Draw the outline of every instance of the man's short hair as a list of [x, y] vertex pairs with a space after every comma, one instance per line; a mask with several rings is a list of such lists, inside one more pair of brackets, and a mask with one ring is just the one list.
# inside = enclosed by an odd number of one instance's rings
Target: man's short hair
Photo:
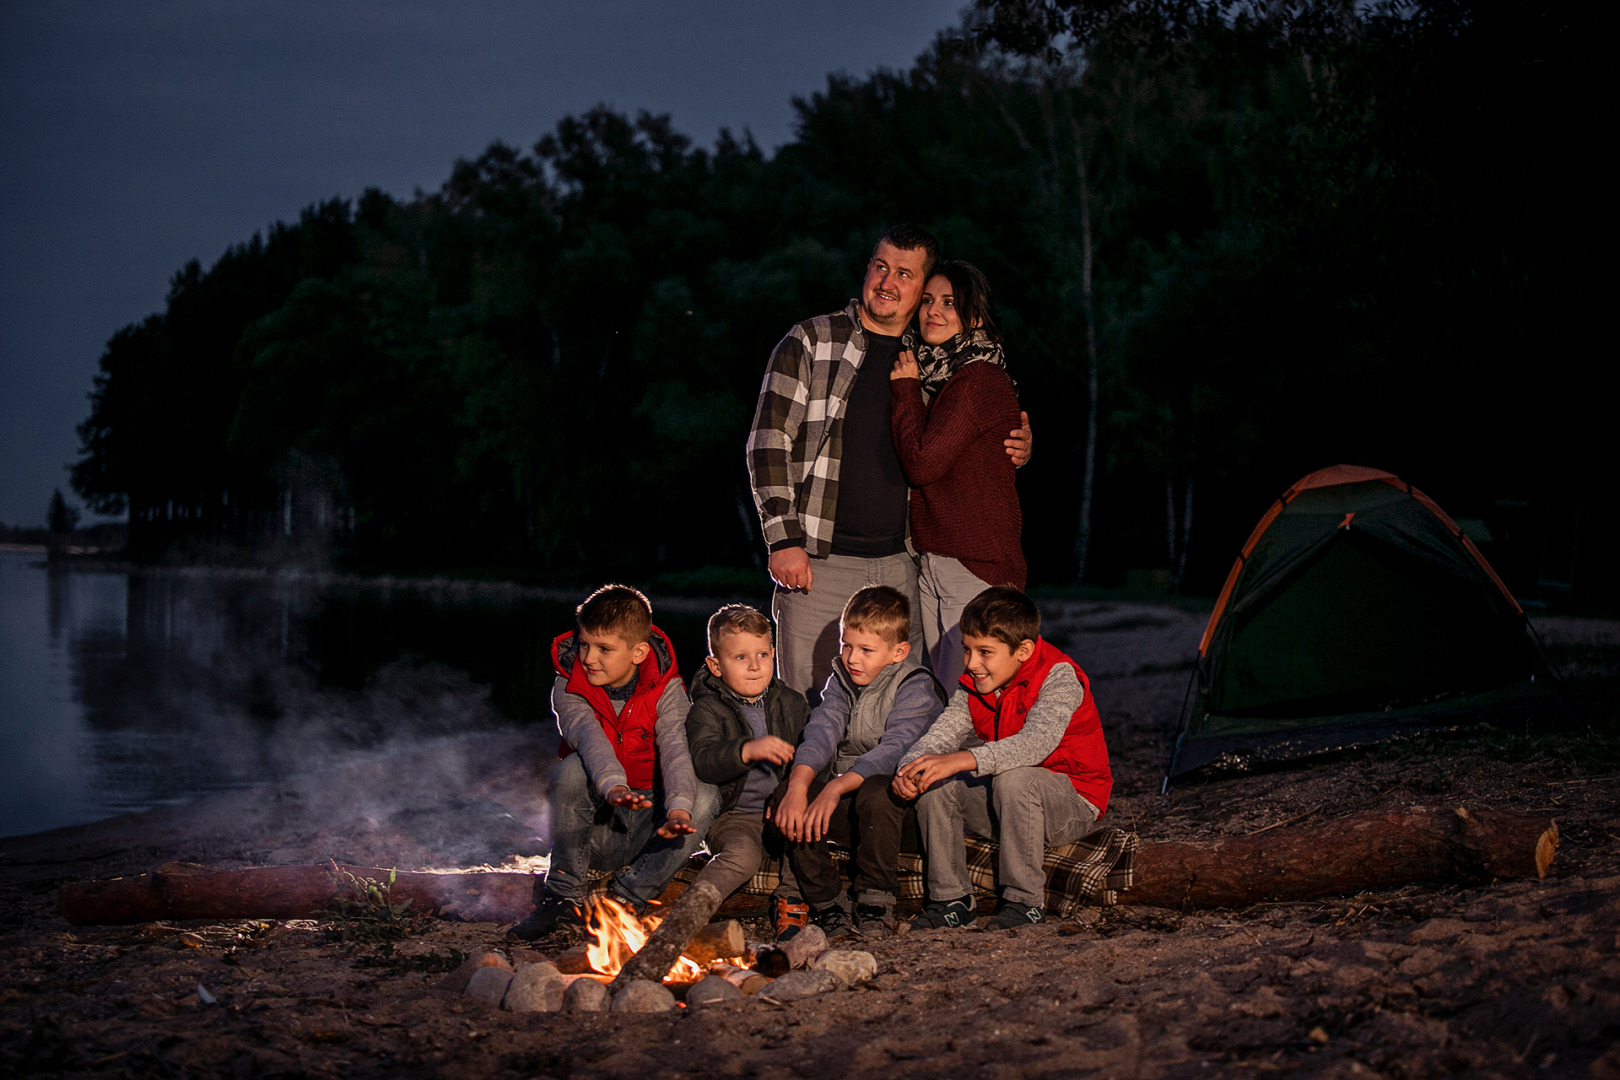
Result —
[[1007, 644], [1010, 650], [1015, 650], [1025, 641], [1037, 641], [1041, 627], [1041, 617], [1034, 603], [1022, 592], [1014, 588], [998, 586], [986, 589], [967, 604], [962, 613], [960, 625], [963, 636], [995, 638]]
[[878, 635], [891, 645], [896, 645], [910, 638], [910, 611], [908, 599], [894, 587], [879, 585], [864, 588], [856, 592], [845, 605], [840, 617], [841, 628], [860, 630]]
[[769, 619], [754, 607], [739, 603], [724, 605], [709, 618], [707, 626], [707, 634], [709, 654], [718, 657], [725, 637], [732, 634], [741, 633], [772, 638], [772, 626]]
[[886, 241], [901, 251], [923, 250], [925, 258], [923, 273], [924, 280], [928, 276], [939, 259], [940, 245], [932, 233], [916, 225], [903, 223], [890, 226], [874, 243], [872, 255], [876, 255], [877, 247]]
[[646, 596], [638, 590], [623, 584], [607, 584], [594, 591], [576, 608], [576, 622], [580, 630], [595, 633], [616, 635], [632, 647], [650, 640], [652, 624], [650, 603]]

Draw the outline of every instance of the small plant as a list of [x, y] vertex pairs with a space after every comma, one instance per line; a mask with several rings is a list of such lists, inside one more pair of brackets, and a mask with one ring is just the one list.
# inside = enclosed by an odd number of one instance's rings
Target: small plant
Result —
[[340, 867], [333, 861], [332, 866], [335, 873], [347, 881], [348, 893], [334, 897], [334, 908], [321, 912], [322, 917], [331, 919], [333, 924], [323, 932], [327, 941], [389, 943], [407, 938], [416, 928], [416, 921], [405, 915], [412, 902], [410, 898], [397, 901], [391, 896], [397, 873], [391, 868], [385, 881], [356, 875]]

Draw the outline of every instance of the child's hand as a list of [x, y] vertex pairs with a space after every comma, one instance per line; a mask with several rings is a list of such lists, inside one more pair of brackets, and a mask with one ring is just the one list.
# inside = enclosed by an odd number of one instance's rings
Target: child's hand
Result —
[[653, 801], [645, 795], [636, 792], [624, 785], [616, 785], [608, 791], [605, 798], [609, 804], [634, 810], [643, 810], [652, 809]]
[[768, 809], [767, 814], [785, 838], [795, 842], [803, 840], [804, 819], [806, 807], [804, 793], [790, 786], [772, 814]]
[[780, 738], [769, 735], [744, 742], [740, 751], [743, 763], [766, 761], [779, 766], [788, 764], [793, 758], [795, 751], [793, 745]]
[[806, 809], [803, 828], [805, 835], [803, 839], [807, 841], [820, 841], [826, 833], [832, 814], [841, 799], [839, 795], [829, 787], [824, 789]]
[[913, 379], [920, 378], [919, 366], [913, 353], [909, 350], [901, 350], [894, 363], [889, 377], [891, 381], [908, 378]]
[[928, 790], [937, 783], [963, 772], [977, 768], [977, 762], [970, 751], [960, 751], [951, 754], [939, 755], [923, 755], [906, 764], [896, 778], [898, 784], [903, 777], [919, 794]]
[[670, 839], [682, 835], [690, 834], [696, 831], [691, 822], [690, 815], [686, 810], [671, 810], [665, 822], [657, 831], [657, 835], [663, 838]]
[[891, 783], [891, 789], [895, 795], [904, 800], [915, 800], [922, 793], [912, 780], [908, 764], [907, 771], [898, 772]]

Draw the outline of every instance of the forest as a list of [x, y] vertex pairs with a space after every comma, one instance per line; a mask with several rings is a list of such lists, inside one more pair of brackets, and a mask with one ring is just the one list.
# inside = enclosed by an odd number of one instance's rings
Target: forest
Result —
[[764, 553], [741, 452], [765, 360], [790, 324], [855, 296], [872, 241], [889, 223], [915, 221], [989, 275], [1036, 452], [1019, 479], [1032, 584], [1136, 585], [1213, 594], [1259, 514], [1302, 474], [1339, 462], [1388, 468], [1424, 490], [1472, 529], [1522, 598], [1572, 609], [1615, 606], [1617, 577], [1595, 557], [1614, 514], [1602, 476], [1612, 453], [1588, 374], [1598, 226], [1595, 31], [1572, 4], [982, 0], [908, 69], [829, 77], [825, 89], [796, 101], [796, 138], [771, 154], [730, 131], [702, 147], [658, 114], [600, 108], [565, 119], [526, 150], [499, 143], [453, 166], [440, 189], [398, 199], [375, 189], [322, 202], [173, 276], [163, 309], [111, 335], [100, 361], [72, 484], [94, 512], [128, 515], [132, 558], [310, 561], [361, 571], [469, 573], [557, 583], [676, 580], [682, 573], [762, 573]]

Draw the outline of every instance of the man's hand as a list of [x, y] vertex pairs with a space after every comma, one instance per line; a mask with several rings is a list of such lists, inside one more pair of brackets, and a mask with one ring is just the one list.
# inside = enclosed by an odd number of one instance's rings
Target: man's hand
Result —
[[812, 574], [809, 555], [802, 546], [791, 546], [770, 553], [768, 567], [771, 578], [783, 589], [811, 591]]
[[793, 758], [795, 750], [791, 744], [780, 738], [768, 735], [745, 742], [741, 748], [741, 758], [744, 764], [763, 761], [780, 766], [788, 764]]
[[1004, 441], [1004, 445], [1016, 468], [1021, 468], [1030, 460], [1033, 451], [1032, 434], [1027, 411], [1020, 411], [1021, 427], [1009, 433], [1009, 438]]
[[951, 754], [937, 755], [923, 755], [907, 763], [896, 777], [897, 784], [904, 778], [911, 788], [920, 793], [927, 791], [935, 784], [963, 772], [977, 768], [977, 762], [971, 751], [959, 751]]
[[656, 832], [659, 837], [671, 839], [681, 835], [691, 834], [696, 831], [691, 821], [690, 815], [687, 811], [677, 809], [670, 811], [665, 822]]
[[889, 377], [891, 381], [902, 379], [920, 379], [920, 369], [914, 354], [909, 350], [900, 350], [891, 370]]
[[605, 799], [609, 804], [634, 810], [641, 810], [652, 809], [653, 801], [646, 795], [636, 792], [624, 785], [616, 785], [607, 792]]

